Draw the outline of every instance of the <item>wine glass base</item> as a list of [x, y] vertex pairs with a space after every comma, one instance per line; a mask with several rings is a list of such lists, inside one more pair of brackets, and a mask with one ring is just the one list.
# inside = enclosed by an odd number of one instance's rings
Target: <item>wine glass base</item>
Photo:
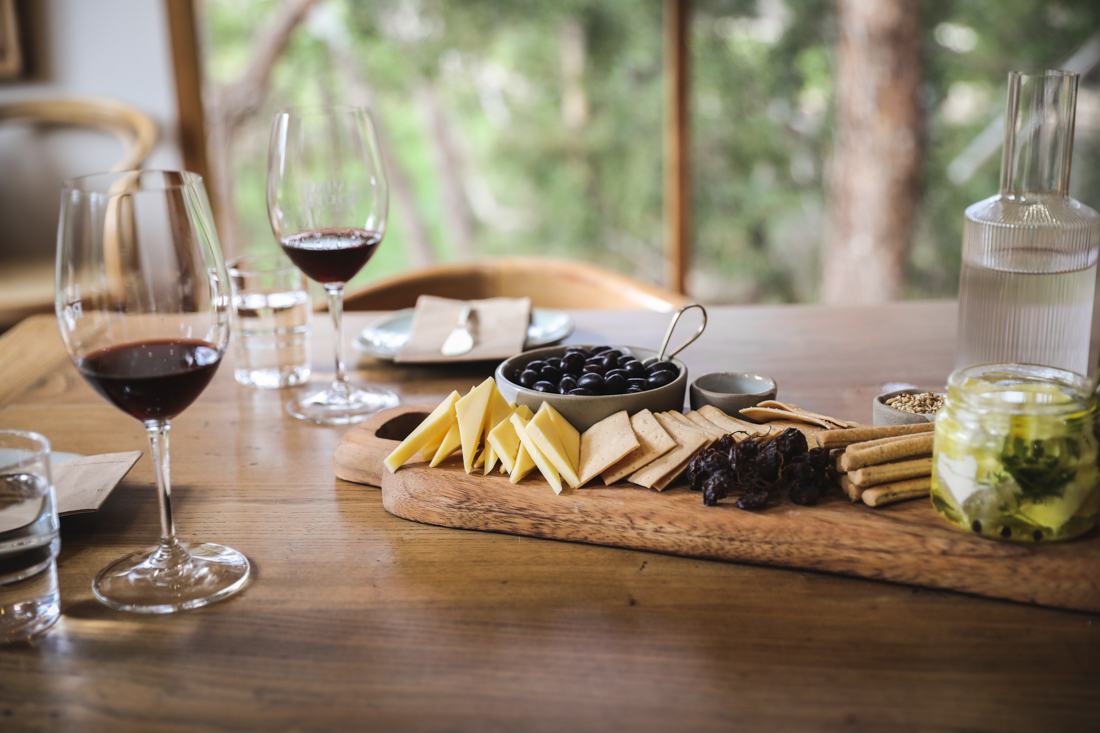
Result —
[[360, 422], [380, 411], [398, 405], [400, 400], [393, 392], [371, 388], [363, 388], [348, 384], [346, 390], [338, 390], [330, 387], [316, 393], [296, 398], [286, 404], [286, 410], [292, 417], [320, 425], [346, 425]]
[[163, 547], [152, 547], [129, 554], [101, 570], [92, 584], [94, 595], [105, 605], [118, 610], [150, 614], [169, 613], [204, 606], [230, 596], [242, 590], [250, 574], [250, 563], [244, 555], [234, 549], [213, 543], [178, 543], [183, 557], [182, 563], [166, 566], [156, 561], [158, 553], [163, 553]]

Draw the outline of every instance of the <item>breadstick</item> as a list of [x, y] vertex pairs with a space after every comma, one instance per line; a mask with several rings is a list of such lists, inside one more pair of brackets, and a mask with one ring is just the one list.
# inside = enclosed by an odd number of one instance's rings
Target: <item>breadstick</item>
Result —
[[931, 476], [890, 483], [867, 489], [862, 492], [862, 498], [865, 504], [874, 507], [882, 505], [929, 495], [931, 486]]
[[924, 433], [877, 445], [864, 446], [857, 444], [849, 446], [839, 460], [839, 466], [843, 471], [850, 472], [866, 466], [876, 465], [905, 458], [928, 455], [932, 453], [934, 434]]
[[900, 436], [934, 431], [934, 422], [909, 425], [873, 427], [865, 427], [846, 429], [832, 430], [820, 433], [816, 435], [817, 446], [827, 448], [846, 447], [851, 444], [895, 436]]
[[841, 487], [852, 502], [856, 502], [860, 500], [862, 494], [864, 489], [855, 485], [849, 478], [847, 474], [842, 474], [839, 478], [839, 483]]
[[931, 456], [912, 460], [869, 466], [850, 472], [849, 478], [853, 483], [863, 488], [931, 475], [932, 465]]

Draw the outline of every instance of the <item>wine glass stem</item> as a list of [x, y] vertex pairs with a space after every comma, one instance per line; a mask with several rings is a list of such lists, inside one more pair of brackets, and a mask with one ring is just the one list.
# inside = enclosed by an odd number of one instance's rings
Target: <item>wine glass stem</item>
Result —
[[169, 435], [170, 425], [168, 421], [150, 421], [145, 424], [155, 466], [161, 525], [161, 545], [153, 559], [154, 563], [169, 566], [178, 564], [184, 560], [185, 553], [176, 540], [170, 499], [171, 489], [169, 461]]
[[344, 358], [342, 328], [343, 294], [343, 284], [325, 284], [325, 288], [329, 301], [329, 306], [333, 321], [333, 342], [335, 362], [335, 379], [333, 385], [334, 390], [340, 392], [347, 392], [347, 379]]

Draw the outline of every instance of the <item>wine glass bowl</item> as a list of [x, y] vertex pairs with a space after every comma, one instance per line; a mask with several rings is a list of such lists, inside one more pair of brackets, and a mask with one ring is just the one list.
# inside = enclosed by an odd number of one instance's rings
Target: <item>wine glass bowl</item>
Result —
[[106, 400], [145, 425], [156, 469], [161, 519], [161, 544], [130, 554], [101, 571], [92, 585], [96, 596], [107, 605], [121, 610], [162, 613], [205, 605], [242, 590], [251, 570], [248, 559], [233, 549], [210, 543], [180, 543], [176, 538], [170, 503], [168, 438], [171, 420], [192, 404], [211, 381], [226, 350], [229, 333], [229, 283], [201, 178], [193, 173], [167, 171], [134, 171], [80, 177], [66, 182], [63, 189], [58, 241], [55, 304], [62, 340], [80, 375]]
[[269, 149], [267, 181], [268, 214], [272, 230], [285, 254], [306, 276], [324, 286], [334, 322], [335, 379], [329, 387], [316, 393], [298, 397], [287, 403], [287, 411], [295, 417], [326, 426], [356, 423], [379, 411], [399, 404], [395, 393], [350, 383], [346, 376], [343, 352], [342, 315], [344, 285], [371, 260], [385, 234], [388, 211], [388, 186], [370, 114], [366, 109], [349, 105], [285, 109], [275, 114]]

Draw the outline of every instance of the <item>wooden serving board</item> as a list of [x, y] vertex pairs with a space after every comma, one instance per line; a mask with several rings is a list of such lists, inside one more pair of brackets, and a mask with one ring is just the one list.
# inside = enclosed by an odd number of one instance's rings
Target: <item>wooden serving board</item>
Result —
[[558, 496], [536, 472], [515, 486], [498, 473], [488, 476], [465, 474], [460, 459], [450, 459], [434, 469], [415, 461], [391, 474], [380, 465], [383, 459], [435, 405], [405, 405], [383, 412], [347, 433], [333, 456], [338, 478], [381, 487], [384, 507], [392, 514], [413, 521], [456, 528], [491, 531], [696, 557], [822, 571], [1100, 614], [1100, 534], [1095, 530], [1079, 540], [1047, 544], [1010, 544], [984, 539], [950, 527], [926, 501], [912, 501], [877, 509], [851, 503], [838, 489], [812, 507], [801, 507], [785, 501], [759, 512], [742, 511], [728, 501], [716, 507], [703, 506], [701, 496], [682, 485], [660, 493], [624, 483], [608, 487], [568, 489]]

